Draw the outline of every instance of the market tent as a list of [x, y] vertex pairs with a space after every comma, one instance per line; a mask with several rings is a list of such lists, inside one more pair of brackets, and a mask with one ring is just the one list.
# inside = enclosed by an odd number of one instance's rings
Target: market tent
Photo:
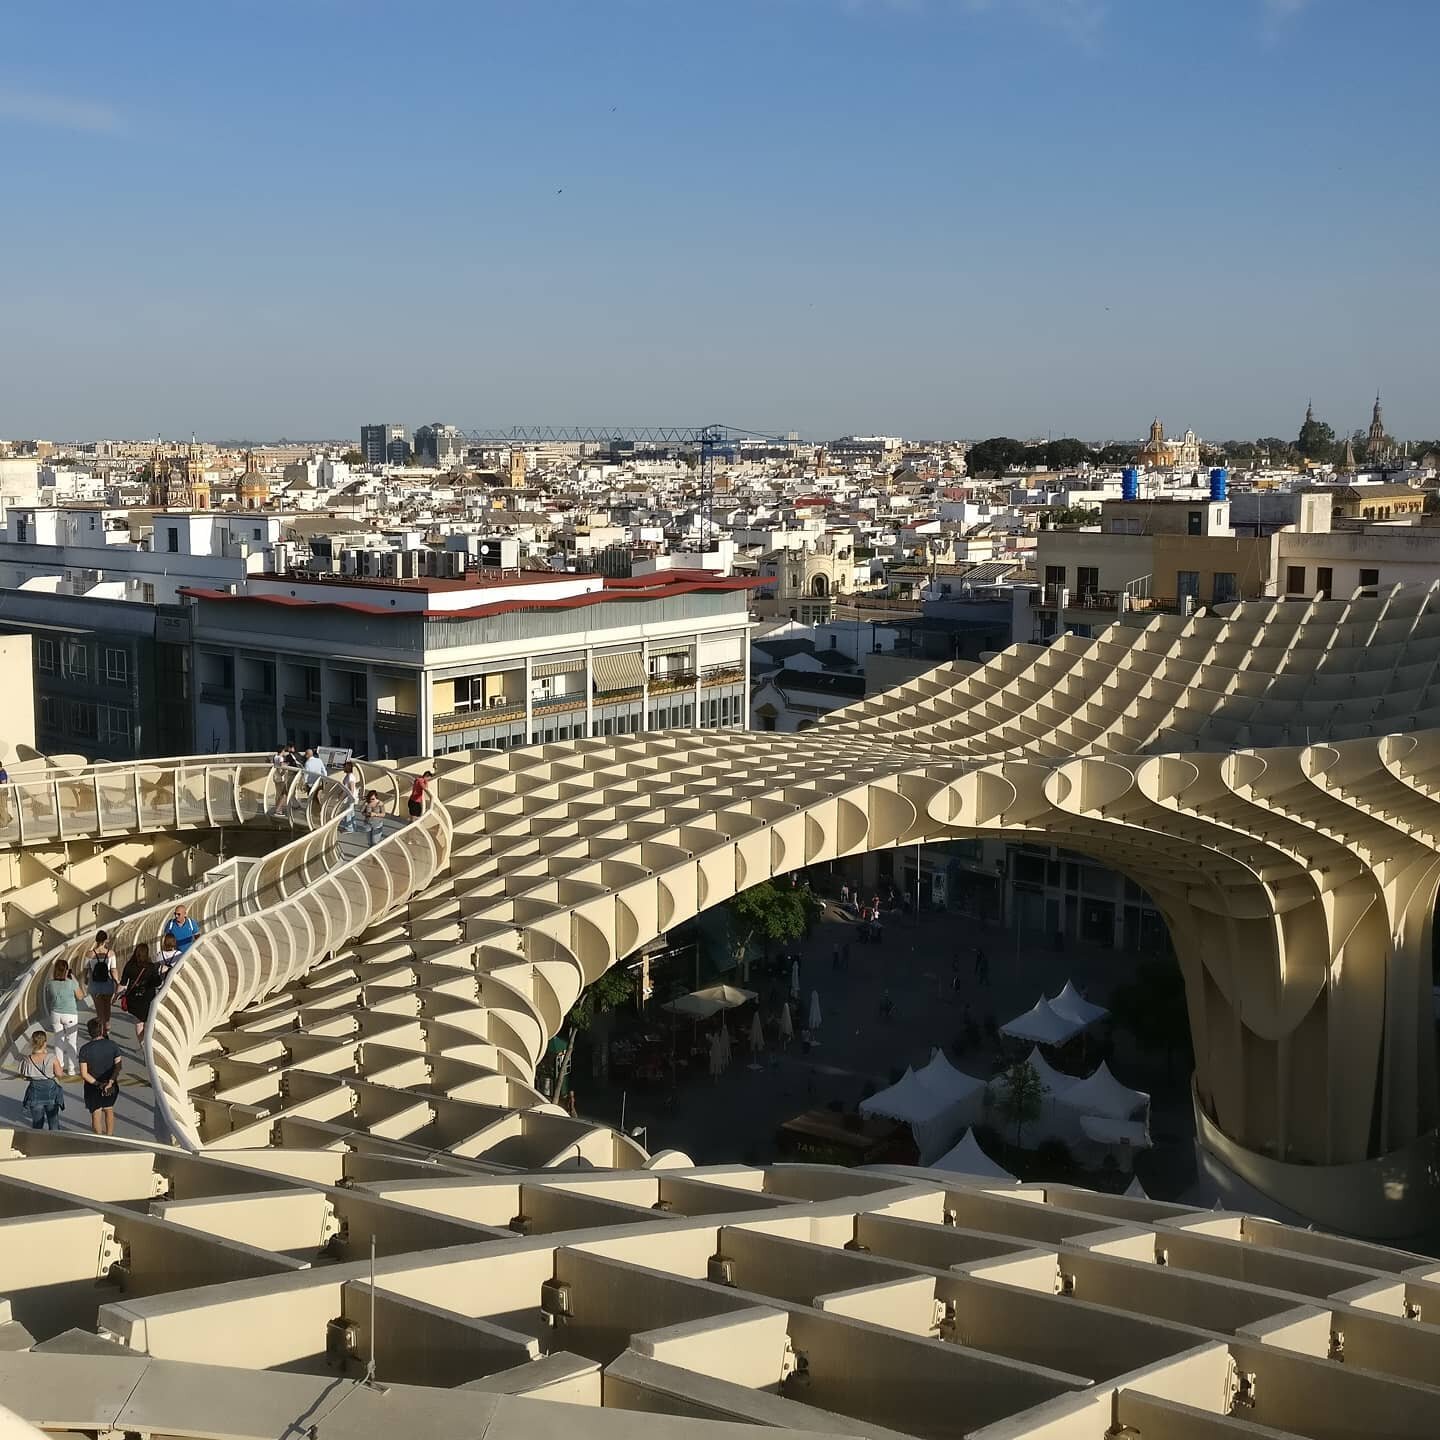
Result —
[[1068, 1042], [1086, 1028], [1084, 1024], [1061, 1014], [1042, 996], [1031, 1009], [1000, 1027], [1000, 1033], [1011, 1038], [1030, 1041], [1039, 1045], [1059, 1046]]
[[1107, 1009], [1086, 1000], [1071, 981], [1067, 980], [1059, 993], [1049, 1001], [1051, 1008], [1064, 1017], [1075, 1021], [1084, 1026], [1089, 1026], [1109, 1016]]
[[1063, 1094], [1078, 1082], [1078, 1078], [1060, 1071], [1050, 1065], [1037, 1046], [1033, 1046], [1025, 1062], [1034, 1070], [1048, 1096], [1056, 1097]]
[[974, 1136], [973, 1129], [967, 1129], [959, 1141], [945, 1154], [931, 1163], [930, 1168], [949, 1171], [963, 1175], [991, 1179], [1014, 1181], [1016, 1177], [992, 1160], [984, 1151]]
[[1118, 1121], [1134, 1119], [1138, 1114], [1148, 1115], [1150, 1095], [1125, 1086], [1115, 1078], [1103, 1060], [1091, 1075], [1074, 1083], [1061, 1097], [1060, 1103], [1080, 1115], [1100, 1117]]
[[1146, 1124], [1134, 1121], [1119, 1121], [1093, 1115], [1083, 1115], [1079, 1117], [1079, 1128], [1088, 1140], [1106, 1147], [1127, 1147], [1131, 1149], [1149, 1149], [1152, 1144]]
[[909, 1067], [898, 1083], [859, 1103], [859, 1113], [901, 1121], [909, 1125], [917, 1147], [921, 1165], [927, 1165], [950, 1146], [961, 1129], [980, 1119], [986, 1082], [956, 1070], [938, 1048], [927, 1065], [917, 1071]]
[[1138, 1177], [1132, 1175], [1132, 1179], [1123, 1194], [1127, 1198], [1150, 1199]]

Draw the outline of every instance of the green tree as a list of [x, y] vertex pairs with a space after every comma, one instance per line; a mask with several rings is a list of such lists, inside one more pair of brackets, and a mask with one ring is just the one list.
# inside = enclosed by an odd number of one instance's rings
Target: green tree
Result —
[[1191, 1037], [1183, 977], [1174, 960], [1149, 958], [1140, 962], [1133, 980], [1115, 988], [1110, 995], [1110, 1009], [1115, 1022], [1128, 1031], [1143, 1052], [1164, 1054], [1168, 1073], [1172, 1071], [1176, 1054], [1188, 1057], [1191, 1049]]
[[1336, 438], [1333, 428], [1327, 423], [1310, 417], [1301, 426], [1295, 447], [1303, 458], [1314, 463], [1328, 463], [1336, 458]]
[[352, 448], [348, 450], [342, 455], [342, 459], [347, 465], [354, 466], [360, 466], [366, 463], [364, 454], [360, 450]]
[[1077, 439], [1067, 437], [1050, 441], [1043, 448], [1043, 462], [1049, 469], [1060, 470], [1074, 469], [1092, 459], [1092, 451], [1085, 443]]
[[1000, 1116], [1015, 1127], [1015, 1145], [1020, 1148], [1024, 1126], [1040, 1118], [1045, 1091], [1039, 1075], [1027, 1060], [1013, 1065], [1006, 1071], [1000, 1083], [996, 1106]]
[[573, 1031], [588, 1029], [598, 1015], [616, 1010], [634, 998], [637, 987], [636, 977], [622, 968], [613, 968], [600, 976], [585, 989], [572, 1007], [568, 1017]]
[[758, 884], [733, 897], [726, 906], [733, 952], [737, 963], [743, 963], [749, 945], [757, 941], [765, 945], [795, 940], [804, 935], [813, 918], [815, 903], [808, 888], [766, 881]]
[[1133, 462], [1138, 449], [1136, 444], [1107, 444], [1094, 452], [1093, 463], [1106, 466], [1125, 466]]
[[1029, 449], [1023, 442], [1004, 436], [985, 439], [972, 445], [966, 453], [967, 472], [973, 476], [989, 474], [998, 479], [1010, 469], [1025, 464], [1029, 456]]

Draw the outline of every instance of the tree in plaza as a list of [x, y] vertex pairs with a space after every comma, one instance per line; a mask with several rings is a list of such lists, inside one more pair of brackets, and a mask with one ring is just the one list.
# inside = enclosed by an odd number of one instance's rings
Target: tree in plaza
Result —
[[568, 1015], [573, 1030], [588, 1029], [598, 1015], [618, 1009], [634, 997], [637, 986], [636, 977], [621, 966], [607, 971], [582, 991]]
[[1013, 1064], [1002, 1077], [996, 1102], [997, 1111], [1002, 1118], [1015, 1126], [1015, 1145], [1020, 1148], [1024, 1126], [1040, 1117], [1045, 1091], [1039, 1076], [1028, 1060]]
[[737, 965], [742, 964], [750, 944], [757, 941], [765, 945], [796, 940], [804, 935], [812, 922], [815, 902], [808, 888], [765, 881], [734, 896], [726, 906], [732, 946]]
[[1134, 979], [1115, 988], [1110, 995], [1110, 1008], [1114, 1021], [1129, 1031], [1139, 1048], [1148, 1053], [1164, 1053], [1168, 1073], [1172, 1073], [1175, 1054], [1190, 1054], [1191, 1035], [1183, 978], [1178, 965], [1172, 960], [1149, 958], [1139, 962]]

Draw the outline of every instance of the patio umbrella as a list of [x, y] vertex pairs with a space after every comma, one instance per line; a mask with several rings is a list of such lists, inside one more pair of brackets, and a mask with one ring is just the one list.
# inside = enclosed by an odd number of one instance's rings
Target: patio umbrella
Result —
[[821, 1011], [818, 990], [812, 990], [809, 1007], [808, 1028], [811, 1033], [811, 1040], [812, 1044], [818, 1043], [816, 1037], [821, 1026]]
[[717, 1032], [711, 1036], [709, 1048], [708, 1069], [712, 1079], [718, 1079], [723, 1067], [723, 1058], [719, 1036]]
[[749, 1038], [749, 1042], [752, 1053], [757, 1054], [764, 1050], [765, 1044], [763, 1025], [758, 1009], [753, 1018]]
[[728, 1026], [722, 1022], [719, 1033], [719, 1040], [722, 1063], [722, 1069], [727, 1069], [732, 1056], [732, 1041]]
[[790, 980], [790, 993], [793, 998], [798, 1001], [800, 996], [800, 970], [799, 959], [792, 961]]
[[779, 1019], [779, 1032], [783, 1042], [787, 1043], [794, 1037], [794, 1032], [789, 1003], [784, 1003], [781, 1008]]

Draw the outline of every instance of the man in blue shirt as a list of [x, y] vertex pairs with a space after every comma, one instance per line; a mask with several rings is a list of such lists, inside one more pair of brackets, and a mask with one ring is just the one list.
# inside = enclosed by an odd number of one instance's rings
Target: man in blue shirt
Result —
[[187, 953], [199, 934], [198, 924], [188, 915], [187, 908], [183, 903], [176, 907], [175, 911], [162, 932], [162, 936], [171, 936], [182, 957]]

